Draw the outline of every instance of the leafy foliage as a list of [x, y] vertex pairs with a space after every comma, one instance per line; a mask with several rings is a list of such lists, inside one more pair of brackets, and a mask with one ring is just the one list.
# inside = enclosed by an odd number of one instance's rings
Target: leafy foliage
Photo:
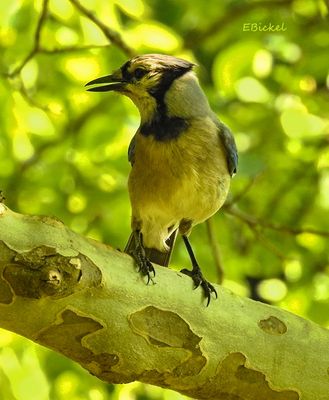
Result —
[[[329, 46], [328, 5], [325, 1], [293, 0], [224, 1], [182, 0], [85, 0], [80, 3], [76, 0], [2, 0], [0, 6], [0, 35], [1, 57], [0, 99], [2, 106], [0, 121], [0, 188], [5, 191], [7, 205], [18, 212], [55, 215], [77, 232], [123, 249], [129, 233], [130, 208], [126, 184], [129, 168], [126, 154], [129, 142], [139, 123], [139, 115], [131, 102], [112, 93], [104, 95], [86, 93], [83, 86], [87, 81], [116, 69], [134, 53], [159, 52], [187, 58], [199, 64], [198, 74], [213, 108], [235, 134], [240, 156], [239, 172], [232, 182], [231, 195], [225, 208], [213, 218], [213, 230], [220, 247], [220, 262], [224, 272], [223, 284], [238, 293], [278, 305], [329, 327], [328, 228], [329, 190], [328, 50]], [[3, 399], [128, 399], [183, 399], [179, 394], [139, 384], [113, 387], [98, 381], [67, 360], [2, 330], [0, 334], [1, 349], [0, 394]], [[191, 237], [200, 263], [212, 281], [218, 279], [205, 226], [198, 226]], [[179, 243], [173, 261], [174, 267], [188, 266], [188, 257]]]

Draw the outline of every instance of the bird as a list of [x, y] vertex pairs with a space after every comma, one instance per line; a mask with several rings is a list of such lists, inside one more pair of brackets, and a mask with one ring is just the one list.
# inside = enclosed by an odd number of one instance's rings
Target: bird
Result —
[[212, 110], [195, 73], [195, 63], [174, 56], [161, 54], [146, 54], [136, 56], [126, 62], [111, 74], [92, 80], [86, 84], [88, 91], [95, 92], [114, 91], [131, 99], [140, 112], [140, 125], [132, 139], [128, 149], [128, 158], [131, 165], [131, 169], [128, 180], [128, 187], [131, 206], [131, 235], [124, 251], [133, 257], [142, 276], [146, 276], [148, 284], [155, 276], [154, 263], [167, 267], [178, 232], [182, 237], [192, 264], [192, 270], [184, 269], [180, 271], [192, 278], [195, 288], [201, 286], [208, 305], [212, 296], [217, 297], [217, 292], [213, 285], [205, 279], [192, 248], [189, 237], [193, 227], [209, 218], [221, 208], [228, 195], [231, 179], [237, 171], [238, 155], [236, 144], [230, 129], [222, 122]]

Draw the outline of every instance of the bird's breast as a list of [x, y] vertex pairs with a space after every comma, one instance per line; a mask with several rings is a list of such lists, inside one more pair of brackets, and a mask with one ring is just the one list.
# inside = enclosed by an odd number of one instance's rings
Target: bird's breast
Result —
[[167, 219], [171, 225], [173, 221], [178, 222], [182, 219], [191, 219], [195, 224], [206, 219], [219, 209], [225, 200], [228, 192], [230, 181], [225, 155], [218, 138], [217, 129], [213, 126], [211, 121], [200, 120], [189, 124], [189, 128], [177, 138], [163, 142], [157, 141], [151, 136], [146, 137], [136, 133], [135, 161], [129, 177], [129, 190], [133, 216], [142, 220], [151, 218], [157, 221], [157, 215], [159, 220]]

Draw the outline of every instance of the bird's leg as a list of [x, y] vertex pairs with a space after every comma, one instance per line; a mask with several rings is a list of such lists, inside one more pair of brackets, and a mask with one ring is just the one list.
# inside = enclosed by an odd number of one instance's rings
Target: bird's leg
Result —
[[134, 237], [135, 245], [131, 251], [130, 252], [130, 253], [135, 260], [136, 263], [138, 267], [138, 271], [139, 273], [140, 271], [143, 276], [147, 276], [147, 283], [148, 285], [150, 281], [154, 282], [150, 274], [153, 273], [153, 278], [155, 275], [155, 271], [153, 266], [149, 259], [146, 257], [145, 250], [143, 244], [143, 239], [142, 232], [139, 230], [135, 230], [133, 233]]
[[217, 299], [217, 294], [216, 290], [212, 284], [211, 284], [204, 278], [200, 268], [194, 254], [190, 243], [186, 235], [182, 235], [185, 245], [191, 260], [192, 266], [192, 271], [188, 270], [189, 269], [184, 269], [179, 271], [191, 277], [195, 285], [195, 289], [201, 285], [201, 286], [207, 299], [207, 306], [209, 305], [211, 297], [211, 293], [214, 293]]

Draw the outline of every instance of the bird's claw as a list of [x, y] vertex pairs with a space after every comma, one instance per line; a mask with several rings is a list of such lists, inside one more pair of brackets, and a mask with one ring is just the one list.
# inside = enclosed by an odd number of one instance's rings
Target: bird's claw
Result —
[[139, 260], [138, 265], [138, 272], [140, 272], [143, 276], [147, 276], [147, 284], [149, 284], [150, 280], [153, 284], [154, 282], [150, 274], [152, 273], [153, 275], [153, 279], [155, 276], [155, 270], [151, 262], [145, 257], [143, 259]]
[[207, 298], [207, 306], [209, 305], [211, 298], [211, 294], [214, 293], [216, 300], [218, 297], [217, 292], [213, 285], [206, 280], [203, 276], [200, 270], [191, 271], [187, 269], [182, 269], [180, 272], [185, 274], [191, 277], [194, 283], [194, 289], [198, 288], [201, 284], [205, 297]]
[[154, 283], [153, 279], [152, 280], [151, 274], [153, 274], [153, 278], [155, 277], [155, 270], [150, 260], [146, 257], [145, 252], [143, 248], [138, 246], [131, 254], [135, 260], [138, 267], [138, 272], [140, 272], [143, 276], [147, 276], [147, 284], [149, 284], [150, 280], [153, 284]]
[[207, 299], [207, 306], [209, 305], [211, 298], [211, 293], [214, 293], [216, 300], [218, 297], [217, 292], [213, 285], [208, 282], [209, 281], [204, 280], [203, 281], [201, 284], [202, 287], [204, 292]]

